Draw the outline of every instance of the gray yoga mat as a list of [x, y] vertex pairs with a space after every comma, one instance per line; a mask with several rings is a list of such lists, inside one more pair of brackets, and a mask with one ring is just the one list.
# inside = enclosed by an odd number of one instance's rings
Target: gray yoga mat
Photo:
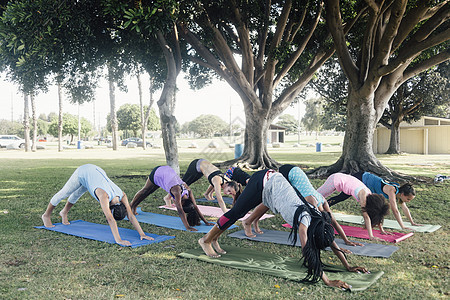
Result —
[[[377, 244], [371, 243], [360, 243], [365, 246], [352, 246], [346, 245], [342, 239], [337, 239], [336, 237], [335, 241], [340, 248], [344, 248], [350, 250], [354, 254], [363, 256], [378, 257], [387, 258], [391, 256], [394, 252], [398, 250], [398, 247], [390, 245]], [[260, 229], [265, 233], [261, 234], [257, 234], [256, 238], [251, 238], [246, 236], [243, 230], [229, 234], [227, 235], [234, 238], [245, 239], [255, 241], [272, 243], [288, 245], [292, 245], [288, 238], [290, 233], [285, 231], [280, 231]], [[298, 238], [296, 245], [300, 247], [300, 241]], [[332, 251], [329, 247], [325, 249]]]
[[[356, 224], [365, 224], [362, 216], [342, 214], [342, 213], [333, 212], [333, 216], [335, 217], [337, 221], [342, 222], [346, 222]], [[414, 226], [409, 222], [403, 221], [404, 225], [412, 229], [417, 232], [433, 232], [437, 230], [442, 227], [440, 225], [424, 224], [420, 226]], [[383, 223], [383, 227], [386, 228], [401, 230], [401, 228], [397, 221], [395, 220], [384, 219]]]

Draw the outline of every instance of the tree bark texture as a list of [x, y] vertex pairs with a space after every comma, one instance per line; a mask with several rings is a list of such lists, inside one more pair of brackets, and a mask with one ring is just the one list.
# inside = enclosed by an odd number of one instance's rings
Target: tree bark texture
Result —
[[32, 121], [33, 127], [32, 138], [32, 142], [31, 151], [34, 152], [37, 150], [37, 143], [36, 145], [37, 139], [37, 126], [36, 109], [36, 105], [35, 100], [34, 93], [31, 93], [30, 95], [30, 99], [32, 111]]
[[112, 142], [113, 150], [118, 150], [118, 124], [116, 112], [115, 93], [115, 85], [112, 73], [112, 71], [109, 66], [108, 69], [108, 79], [109, 87], [110, 109], [110, 117], [112, 133]]
[[24, 93], [24, 115], [23, 119], [24, 129], [25, 149], [26, 153], [27, 152], [31, 151], [30, 136], [30, 131], [29, 112], [29, 107], [28, 94]]
[[400, 127], [400, 122], [396, 121], [391, 125], [390, 134], [390, 142], [388, 150], [387, 149], [386, 154], [400, 154], [400, 132], [399, 125]]
[[63, 119], [63, 107], [62, 90], [61, 83], [59, 82], [57, 83], [58, 93], [58, 150], [59, 152], [63, 151], [62, 140]]

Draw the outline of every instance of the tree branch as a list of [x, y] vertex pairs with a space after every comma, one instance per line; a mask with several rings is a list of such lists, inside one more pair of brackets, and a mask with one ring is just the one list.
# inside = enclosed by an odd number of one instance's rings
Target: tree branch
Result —
[[343, 30], [342, 21], [340, 13], [339, 0], [328, 0], [326, 8], [327, 16], [327, 21], [330, 33], [333, 37], [334, 42], [339, 59], [344, 72], [349, 80], [350, 84], [355, 87], [360, 85], [358, 78], [358, 69], [353, 61], [348, 48], [346, 44], [345, 35]]

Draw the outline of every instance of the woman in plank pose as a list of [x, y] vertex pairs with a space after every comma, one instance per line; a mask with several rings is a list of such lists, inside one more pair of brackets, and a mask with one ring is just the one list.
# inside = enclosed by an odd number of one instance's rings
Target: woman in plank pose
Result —
[[[217, 200], [220, 207], [224, 213], [228, 210], [222, 198], [221, 192], [223, 188], [223, 194], [230, 195], [235, 199], [240, 195], [240, 189], [238, 185], [235, 181], [231, 181], [227, 178], [223, 176], [222, 172], [215, 166], [208, 161], [204, 159], [196, 159], [191, 162], [187, 170], [182, 179], [185, 183], [189, 186], [198, 180], [203, 176], [205, 176], [213, 187], [216, 194]], [[171, 203], [169, 195], [166, 195], [164, 200], [169, 207]]]
[[100, 204], [104, 214], [110, 227], [116, 243], [125, 246], [131, 246], [130, 242], [126, 240], [122, 240], [119, 234], [116, 220], [122, 220], [126, 215], [140, 235], [141, 239], [153, 240], [153, 238], [145, 235], [134, 215], [131, 210], [126, 194], [115, 184], [109, 179], [103, 169], [92, 164], [87, 164], [78, 167], [60, 191], [53, 196], [42, 218], [45, 227], [54, 227], [51, 221], [51, 215], [54, 209], [62, 199], [68, 198], [65, 207], [59, 213], [62, 218], [62, 223], [65, 225], [71, 224], [68, 220], [68, 213], [72, 207], [85, 192], [88, 190], [92, 197], [97, 200]]
[[183, 182], [173, 169], [169, 166], [158, 166], [153, 169], [147, 179], [146, 183], [142, 189], [136, 193], [131, 203], [131, 208], [133, 213], [136, 214], [137, 206], [147, 197], [161, 187], [171, 196], [174, 201], [176, 207], [179, 215], [184, 225], [188, 231], [198, 231], [193, 226], [200, 225], [200, 218], [207, 225], [214, 225], [211, 223], [207, 222], [197, 206], [195, 199], [191, 190], [185, 182]]
[[[406, 204], [415, 198], [416, 193], [414, 188], [410, 183], [406, 183], [400, 186], [399, 184], [383, 180], [382, 178], [374, 174], [367, 172], [357, 172], [359, 173], [350, 174], [361, 181], [374, 193], [380, 194], [389, 200], [389, 205], [393, 213], [395, 218], [402, 229], [409, 230], [413, 230], [405, 226], [398, 209], [397, 202], [401, 205], [404, 214], [410, 221], [411, 225], [420, 226], [420, 224], [415, 223]], [[334, 205], [351, 197], [342, 191], [339, 195], [329, 198], [328, 201], [329, 206]]]
[[[215, 258], [227, 253], [219, 246], [218, 239], [223, 232], [249, 211], [257, 206], [256, 213], [263, 213], [269, 208], [274, 212], [280, 214], [292, 227], [291, 237], [295, 246], [298, 234], [301, 242], [304, 264], [308, 269], [308, 274], [303, 280], [309, 282], [316, 282], [322, 279], [326, 285], [343, 288], [349, 288], [348, 284], [340, 280], [330, 281], [323, 271], [323, 264], [320, 258], [320, 251], [330, 246], [347, 270], [354, 272], [368, 272], [364, 267], [350, 267], [343, 253], [334, 241], [334, 229], [329, 223], [329, 216], [326, 212], [322, 213], [317, 210], [307, 202], [303, 201], [286, 179], [280, 173], [267, 169], [256, 172], [252, 175], [247, 186], [234, 205], [229, 211], [219, 218], [216, 225], [204, 236], [198, 241], [206, 255]], [[258, 206], [261, 202], [265, 206]]]
[[335, 173], [330, 175], [322, 186], [316, 190], [326, 198], [336, 191], [343, 192], [348, 195], [352, 195], [360, 205], [365, 224], [370, 240], [382, 240], [373, 236], [372, 228], [378, 225], [382, 234], [387, 234], [382, 227], [383, 220], [388, 211], [389, 207], [386, 203], [384, 197], [378, 194], [372, 194], [369, 188], [366, 187], [363, 182], [350, 175], [342, 173]]

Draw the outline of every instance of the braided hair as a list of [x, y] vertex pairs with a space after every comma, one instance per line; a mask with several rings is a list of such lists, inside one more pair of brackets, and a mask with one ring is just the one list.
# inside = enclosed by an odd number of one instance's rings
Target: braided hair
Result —
[[303, 265], [307, 268], [308, 272], [307, 276], [301, 282], [307, 282], [314, 283], [319, 281], [322, 277], [324, 264], [322, 263], [320, 255], [320, 250], [323, 250], [331, 245], [334, 240], [334, 229], [331, 225], [331, 215], [327, 212], [320, 212], [315, 208], [311, 207], [301, 193], [294, 187], [293, 187], [297, 194], [305, 205], [299, 205], [294, 214], [293, 226], [289, 238], [292, 242], [293, 247], [297, 243], [298, 230], [301, 220], [306, 215], [300, 216], [302, 212], [307, 212], [311, 217], [311, 221], [307, 231], [307, 240], [306, 244], [302, 249]]

